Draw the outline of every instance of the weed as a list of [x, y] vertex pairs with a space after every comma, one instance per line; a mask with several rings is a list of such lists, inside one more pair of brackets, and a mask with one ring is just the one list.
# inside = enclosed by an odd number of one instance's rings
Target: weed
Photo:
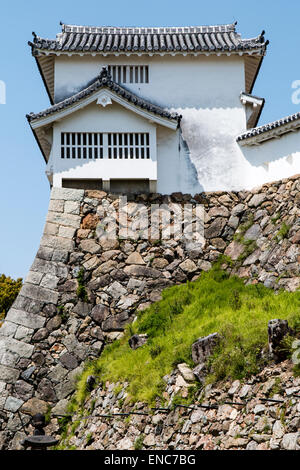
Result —
[[272, 224], [275, 225], [278, 219], [279, 220], [281, 216], [281, 214], [279, 212], [275, 214], [271, 219]]
[[237, 231], [234, 236], [234, 240], [235, 240], [238, 242], [242, 243], [244, 239], [244, 236], [248, 229], [253, 225], [254, 221], [254, 214], [252, 213], [250, 213], [246, 222], [240, 225]]
[[281, 393], [282, 389], [281, 385], [281, 381], [280, 377], [275, 377], [275, 382], [271, 389], [268, 393], [267, 396], [272, 398], [274, 395], [279, 394]]
[[57, 307], [58, 313], [61, 317], [63, 323], [65, 323], [66, 322], [68, 317], [67, 316], [67, 315], [65, 311], [65, 307], [62, 305], [61, 305]]
[[291, 227], [290, 225], [287, 225], [284, 221], [280, 229], [277, 233], [273, 239], [277, 241], [278, 244], [281, 240], [282, 240], [288, 236], [289, 231]]
[[93, 435], [91, 432], [87, 434], [86, 439], [86, 445], [88, 446], [94, 441], [93, 436]]
[[76, 293], [78, 298], [85, 302], [89, 301], [88, 300], [87, 292], [84, 283], [84, 275], [85, 273], [84, 268], [81, 268], [77, 276], [78, 285]]
[[141, 435], [135, 440], [134, 447], [135, 450], [141, 450], [143, 448], [143, 444], [145, 436], [143, 434], [139, 434]]

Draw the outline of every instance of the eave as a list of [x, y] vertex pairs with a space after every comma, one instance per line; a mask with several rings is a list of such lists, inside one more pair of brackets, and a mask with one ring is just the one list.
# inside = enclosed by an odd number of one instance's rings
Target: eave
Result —
[[263, 109], [264, 108], [265, 100], [266, 99], [262, 98], [242, 92], [240, 95], [240, 99], [243, 105], [248, 105], [252, 107], [252, 111], [250, 116], [248, 120], [247, 121], [247, 129], [251, 129], [256, 127], [257, 125]]
[[253, 146], [262, 144], [273, 139], [277, 139], [289, 133], [294, 132], [298, 132], [300, 128], [300, 112], [277, 121], [252, 129], [245, 133], [237, 137], [237, 141], [240, 146]]

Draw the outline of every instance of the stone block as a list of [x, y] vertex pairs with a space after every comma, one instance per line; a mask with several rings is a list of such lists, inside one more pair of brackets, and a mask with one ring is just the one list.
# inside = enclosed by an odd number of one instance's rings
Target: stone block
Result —
[[75, 215], [79, 215], [80, 213], [80, 201], [71, 201], [67, 200], [65, 203], [64, 210], [65, 213]]
[[22, 340], [26, 342], [29, 342], [31, 338], [34, 331], [32, 328], [28, 328], [23, 326], [19, 326], [14, 336], [14, 338], [18, 340]]
[[54, 250], [55, 249], [43, 246], [40, 246], [37, 253], [36, 258], [44, 260], [48, 260], [49, 261], [51, 260], [53, 256]]
[[70, 214], [61, 214], [54, 212], [49, 211], [47, 215], [47, 222], [53, 223], [62, 226], [70, 227], [76, 229], [80, 228], [81, 217], [76, 215]]
[[179, 372], [182, 376], [186, 382], [194, 382], [195, 380], [195, 376], [193, 372], [188, 366], [186, 363], [182, 363], [177, 365]]
[[42, 279], [43, 275], [43, 273], [42, 273], [31, 271], [30, 270], [25, 280], [25, 283], [31, 283], [29, 284], [39, 285]]
[[48, 210], [50, 211], [57, 212], [64, 212], [64, 207], [65, 203], [64, 200], [59, 200], [51, 199], [50, 201]]
[[159, 270], [145, 266], [137, 265], [129, 265], [124, 268], [125, 273], [129, 275], [129, 276], [146, 277], [153, 278], [157, 278], [161, 276], [161, 272]]
[[84, 190], [77, 189], [59, 188], [52, 188], [51, 195], [51, 200], [55, 200], [73, 201], [77, 201], [81, 202], [83, 200], [84, 194]]
[[31, 416], [33, 416], [38, 413], [45, 414], [47, 413], [48, 409], [48, 405], [46, 402], [35, 397], [33, 397], [26, 402], [22, 405], [21, 410], [24, 414], [28, 414]]
[[61, 279], [63, 279], [67, 277], [68, 273], [68, 268], [62, 263], [57, 262], [53, 261], [48, 261], [37, 259], [36, 258], [31, 268], [32, 271], [35, 271], [40, 272], [46, 274], [56, 276]]
[[17, 329], [18, 328], [16, 324], [9, 321], [7, 317], [6, 318], [3, 324], [0, 329], [0, 338], [3, 337], [15, 336], [14, 335]]
[[44, 235], [43, 236], [40, 243], [40, 247], [45, 247], [58, 249], [65, 250], [72, 252], [74, 248], [74, 243], [71, 239], [56, 236]]
[[29, 312], [25, 312], [22, 310], [17, 310], [13, 308], [11, 308], [8, 313], [6, 319], [6, 320], [16, 324], [24, 326], [28, 328], [35, 329], [41, 328], [44, 326], [45, 322], [45, 318], [39, 315], [30, 313]]
[[53, 253], [51, 260], [55, 262], [66, 263], [68, 259], [69, 253], [67, 250], [63, 250], [57, 249], [58, 250], [54, 250]]
[[45, 225], [43, 234], [46, 235], [52, 235], [54, 236], [58, 234], [59, 226], [57, 223], [46, 222]]
[[128, 321], [128, 312], [125, 311], [119, 314], [113, 315], [112, 315], [105, 320], [102, 325], [102, 329], [107, 332], [108, 331], [123, 330], [125, 326], [125, 325]]
[[20, 357], [25, 358], [30, 358], [33, 352], [34, 346], [30, 344], [20, 341], [17, 340], [13, 338], [7, 338], [6, 343], [6, 347], [7, 351], [18, 354]]
[[65, 238], [71, 239], [74, 237], [76, 230], [76, 228], [67, 227], [63, 226], [60, 226], [59, 229], [58, 236]]
[[58, 293], [52, 290], [43, 287], [37, 286], [30, 284], [25, 284], [22, 288], [20, 293], [24, 296], [46, 303], [52, 303], [57, 304], [58, 300]]
[[9, 384], [15, 383], [19, 376], [19, 370], [9, 367], [1, 365], [0, 366], [0, 374], [1, 380]]
[[56, 289], [59, 281], [59, 278], [50, 274], [45, 274], [40, 284], [41, 287], [44, 287], [48, 289]]
[[0, 363], [5, 366], [11, 367], [15, 367], [18, 361], [19, 357], [19, 356], [17, 353], [6, 350], [2, 353], [1, 351], [0, 354]]

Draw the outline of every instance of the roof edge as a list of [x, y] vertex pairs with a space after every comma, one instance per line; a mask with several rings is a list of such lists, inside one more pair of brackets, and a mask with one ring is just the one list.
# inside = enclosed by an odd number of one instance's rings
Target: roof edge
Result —
[[241, 145], [252, 145], [259, 144], [271, 139], [280, 137], [285, 134], [294, 131], [300, 127], [300, 112], [287, 116], [283, 118], [261, 126], [250, 129], [248, 131], [241, 134], [235, 140]]

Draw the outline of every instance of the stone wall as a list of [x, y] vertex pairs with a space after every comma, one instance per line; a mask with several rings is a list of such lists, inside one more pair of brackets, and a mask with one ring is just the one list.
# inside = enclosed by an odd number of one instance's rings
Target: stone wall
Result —
[[105, 344], [119, 337], [126, 323], [134, 319], [135, 309], [143, 309], [152, 302], [159, 300], [161, 292], [166, 287], [197, 278], [203, 270], [208, 270], [216, 259], [223, 253], [232, 258], [231, 272], [245, 278], [245, 282], [259, 282], [276, 289], [280, 287], [293, 291], [299, 287], [300, 196], [300, 175], [265, 186], [256, 191], [205, 193], [194, 196], [178, 194], [164, 196], [157, 194], [130, 196], [129, 218], [136, 212], [138, 202], [150, 208], [151, 204], [203, 204], [205, 208], [205, 245], [183, 240], [135, 240], [133, 236], [123, 239], [120, 235], [113, 240], [98, 236], [103, 218], [108, 209], [118, 207], [118, 196], [102, 192], [53, 188], [43, 237], [38, 252], [21, 291], [0, 330], [0, 446], [14, 448], [17, 442], [24, 434], [23, 430], [36, 412], [46, 412], [50, 406], [57, 412], [63, 408], [74, 387], [75, 378], [82, 369], [85, 361], [99, 356]]
[[[76, 431], [69, 434], [68, 440], [62, 442], [66, 449], [71, 448], [90, 450], [131, 450], [135, 449], [184, 450], [300, 450], [300, 378], [294, 378], [292, 374], [292, 365], [288, 360], [278, 365], [271, 365], [245, 382], [236, 381], [220, 383], [216, 386], [207, 386], [191, 404], [191, 408], [173, 407], [170, 412], [150, 409], [144, 403], [138, 403], [133, 406], [119, 404], [126, 402], [126, 387], [120, 390], [120, 384], [108, 383], [92, 391], [84, 407], [86, 417], [75, 415], [71, 418]], [[187, 395], [189, 377], [176, 370], [169, 376], [164, 377], [166, 388], [163, 396], [170, 404], [175, 393], [181, 392], [183, 396]], [[135, 412], [128, 416], [102, 417], [116, 413], [130, 413]], [[55, 435], [57, 428], [54, 422], [49, 425], [49, 431]], [[182, 403], [188, 403], [183, 398]]]

